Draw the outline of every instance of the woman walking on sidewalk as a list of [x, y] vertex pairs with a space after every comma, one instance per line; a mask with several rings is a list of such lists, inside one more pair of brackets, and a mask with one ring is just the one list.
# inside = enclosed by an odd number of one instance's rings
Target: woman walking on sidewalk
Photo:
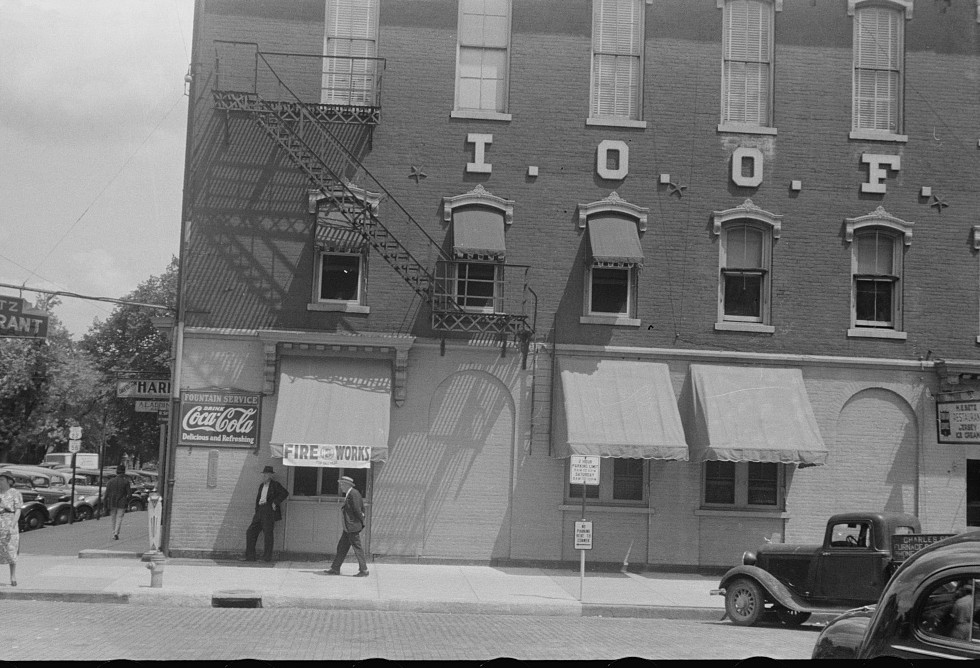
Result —
[[16, 565], [19, 549], [19, 520], [23, 502], [21, 493], [13, 488], [14, 480], [13, 476], [6, 472], [0, 472], [0, 564], [8, 564], [10, 572], [10, 582], [12, 586], [16, 586]]

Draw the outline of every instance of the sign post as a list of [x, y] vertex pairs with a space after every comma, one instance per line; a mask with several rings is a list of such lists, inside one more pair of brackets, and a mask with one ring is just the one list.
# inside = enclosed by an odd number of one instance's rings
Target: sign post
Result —
[[69, 429], [69, 452], [72, 453], [72, 474], [71, 497], [71, 510], [69, 523], [73, 524], [74, 520], [75, 494], [77, 454], [80, 450], [81, 444], [82, 428], [79, 426], [71, 426]]
[[600, 478], [600, 456], [594, 456], [572, 455], [570, 463], [570, 484], [576, 484], [581, 485], [582, 493], [582, 520], [575, 523], [574, 547], [580, 551], [580, 603], [583, 599], [584, 595], [585, 561], [585, 552], [592, 549], [592, 522], [586, 520], [585, 516], [586, 500], [586, 485], [598, 486]]

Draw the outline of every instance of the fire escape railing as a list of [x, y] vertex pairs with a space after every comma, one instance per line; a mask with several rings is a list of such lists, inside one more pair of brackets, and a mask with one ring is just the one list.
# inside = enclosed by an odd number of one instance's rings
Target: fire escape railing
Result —
[[[513, 335], [521, 342], [525, 353], [534, 329], [538, 299], [527, 281], [528, 267], [498, 264], [501, 279], [493, 285], [495, 296], [490, 307], [474, 308], [460, 300], [457, 264], [362, 163], [327, 125], [333, 122], [375, 125], [380, 119], [380, 73], [384, 67], [382, 59], [349, 59], [350, 67], [323, 66], [318, 91], [309, 67], [287, 67], [285, 77], [273, 67], [270, 59], [318, 59], [325, 62], [334, 57], [259, 51], [256, 43], [216, 40], [216, 68], [212, 93], [217, 111], [248, 113], [306, 175], [312, 184], [431, 308], [433, 330], [440, 331], [491, 333], [502, 336]], [[222, 72], [219, 46], [235, 49], [252, 49], [252, 76]], [[395, 208], [385, 207], [385, 224], [350, 185], [350, 178], [356, 175], [366, 189], [382, 192]], [[395, 226], [414, 235], [421, 233], [428, 256], [423, 264], [391, 231]], [[523, 278], [519, 291], [504, 277], [516, 274]], [[329, 101], [308, 102], [294, 90], [294, 85], [309, 97]], [[369, 61], [373, 66], [353, 65], [354, 61]], [[426, 268], [435, 264], [435, 274]], [[339, 69], [344, 76], [335, 78]], [[232, 62], [243, 62], [240, 56]]]

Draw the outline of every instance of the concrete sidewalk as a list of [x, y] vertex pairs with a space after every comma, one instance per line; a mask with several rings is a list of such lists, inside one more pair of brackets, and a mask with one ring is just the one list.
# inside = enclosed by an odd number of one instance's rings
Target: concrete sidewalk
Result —
[[[354, 578], [356, 563], [345, 563], [343, 576], [324, 575], [328, 562], [279, 562], [272, 564], [171, 558], [165, 562], [161, 588], [151, 587], [151, 573], [137, 551], [83, 550], [76, 556], [53, 556], [22, 553], [17, 568], [18, 587], [8, 585], [6, 568], [0, 568], [0, 599], [127, 603], [141, 605], [210, 607], [225, 600], [238, 607], [277, 607], [522, 615], [649, 617], [718, 620], [724, 615], [724, 598], [708, 594], [718, 583], [718, 577], [684, 574], [587, 572], [583, 583], [578, 571], [535, 568], [414, 564], [372, 563], [368, 578]], [[583, 584], [583, 600], [578, 599]]]

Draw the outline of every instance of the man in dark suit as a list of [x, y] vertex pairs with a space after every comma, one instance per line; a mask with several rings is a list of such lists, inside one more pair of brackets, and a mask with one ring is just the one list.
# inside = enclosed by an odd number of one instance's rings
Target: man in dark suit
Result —
[[363, 499], [354, 486], [353, 479], [347, 476], [342, 476], [339, 480], [341, 492], [346, 497], [342, 507], [343, 525], [343, 531], [337, 546], [336, 553], [331, 568], [324, 573], [331, 575], [340, 575], [340, 568], [346, 557], [351, 547], [353, 547], [359, 564], [359, 572], [353, 577], [365, 577], [369, 575], [364, 552], [360, 538], [360, 532], [364, 529], [365, 517]]
[[265, 466], [263, 472], [264, 479], [257, 493], [255, 505], [255, 513], [246, 533], [246, 551], [242, 561], [256, 561], [256, 555], [255, 548], [259, 532], [263, 533], [264, 539], [264, 561], [272, 562], [274, 531], [275, 522], [282, 519], [281, 506], [288, 496], [288, 492], [280, 483], [273, 479], [275, 472], [272, 466]]

